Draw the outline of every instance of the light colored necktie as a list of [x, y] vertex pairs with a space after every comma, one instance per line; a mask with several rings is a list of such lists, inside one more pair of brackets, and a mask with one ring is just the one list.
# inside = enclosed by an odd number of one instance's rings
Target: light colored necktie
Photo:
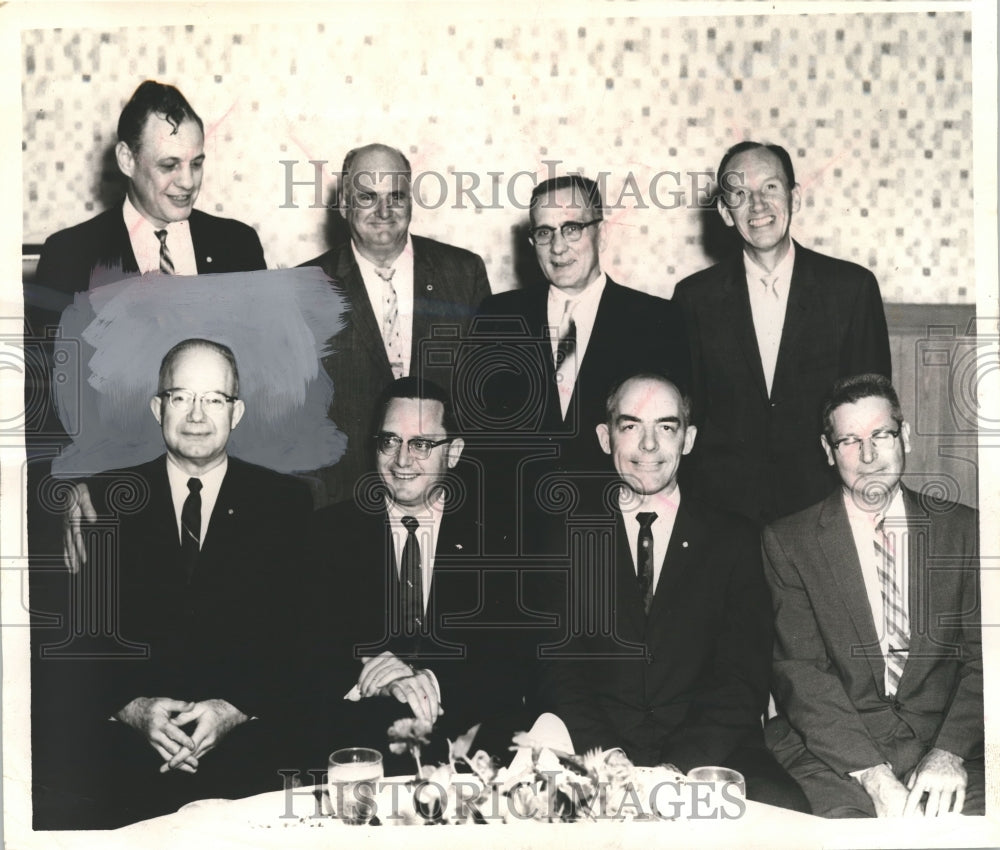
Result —
[[175, 274], [175, 269], [167, 244], [167, 239], [168, 231], [165, 229], [154, 231], [160, 243], [159, 264], [160, 273], [170, 275]]
[[773, 297], [776, 302], [779, 298], [779, 294], [776, 287], [777, 281], [776, 275], [771, 277], [762, 277], [761, 281], [764, 287], [765, 291]]
[[392, 281], [395, 272], [394, 268], [383, 268], [375, 267], [375, 272], [383, 281], [383, 323], [382, 332], [388, 358], [393, 375], [397, 379], [403, 376], [403, 361], [402, 340], [399, 324], [398, 297]]
[[887, 693], [895, 693], [905, 666], [909, 643], [909, 626], [906, 601], [903, 597], [897, 577], [897, 562], [894, 549], [894, 538], [885, 533], [883, 517], [875, 524], [873, 540], [876, 567], [880, 582], [883, 602], [883, 618], [887, 643], [886, 667], [887, 671]]

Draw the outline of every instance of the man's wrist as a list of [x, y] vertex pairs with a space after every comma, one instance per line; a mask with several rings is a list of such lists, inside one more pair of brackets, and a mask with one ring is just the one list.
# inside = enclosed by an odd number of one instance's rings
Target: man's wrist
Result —
[[880, 778], [895, 778], [891, 766], [887, 761], [880, 764], [856, 771], [849, 772], [849, 775], [855, 779], [864, 787]]

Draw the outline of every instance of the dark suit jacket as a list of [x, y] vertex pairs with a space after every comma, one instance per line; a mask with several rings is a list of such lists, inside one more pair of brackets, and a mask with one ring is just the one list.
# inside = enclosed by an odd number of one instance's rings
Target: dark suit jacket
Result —
[[[243, 786], [246, 776], [226, 775], [227, 739], [205, 759], [198, 776], [210, 768], [222, 770], [221, 785], [213, 789], [215, 797], [280, 787], [275, 768], [297, 766], [292, 754], [296, 699], [305, 690], [296, 666], [306, 658], [297, 617], [297, 600], [310, 591], [301, 573], [307, 523], [311, 506], [305, 486], [293, 479], [231, 457], [191, 582], [178, 563], [180, 546], [164, 456], [146, 464], [101, 475], [88, 481], [99, 518], [94, 535], [104, 543], [91, 549], [91, 557], [78, 576], [68, 578], [68, 642], [61, 650], [89, 655], [36, 660], [33, 671], [33, 736], [36, 785], [47, 782], [112, 798], [126, 787], [157, 781], [157, 754], [137, 734], [117, 764], [109, 750], [118, 725], [107, 719], [136, 697], [169, 697], [184, 700], [224, 699], [254, 719], [245, 725], [259, 735], [250, 764], [260, 785]], [[181, 778], [179, 792], [193, 793], [194, 782]]]
[[776, 624], [774, 683], [776, 702], [811, 753], [841, 775], [893, 759], [896, 738], [915, 738], [927, 749], [936, 746], [965, 758], [982, 757], [984, 732], [982, 660], [976, 512], [966, 506], [925, 498], [903, 488], [910, 538], [909, 574], [911, 639], [909, 656], [895, 698], [887, 698], [884, 689], [884, 662], [841, 492], [763, 530], [764, 567], [773, 595]]
[[682, 478], [689, 490], [711, 503], [747, 516], [760, 524], [801, 509], [824, 497], [834, 486], [819, 443], [821, 403], [836, 378], [872, 371], [892, 377], [887, 327], [877, 281], [871, 272], [857, 265], [818, 254], [797, 244], [792, 280], [772, 390], [768, 397], [752, 319], [742, 255], [694, 274], [677, 285], [673, 299], [683, 308], [692, 347], [693, 393], [697, 409], [698, 437]]
[[[570, 608], [568, 640], [561, 647], [544, 650], [551, 655], [542, 672], [542, 703], [566, 722], [578, 754], [592, 747], [622, 747], [636, 765], [653, 765], [669, 762], [686, 771], [693, 766], [723, 764], [737, 747], [762, 745], [761, 715], [767, 704], [772, 631], [768, 594], [760, 566], [758, 531], [747, 520], [711, 509], [683, 494], [648, 618], [644, 613], [624, 522], [619, 512], [591, 514], [591, 522], [577, 525], [573, 534], [595, 535], [599, 517], [604, 539], [564, 550], [575, 554], [570, 567]], [[573, 535], [566, 535], [562, 546], [570, 547]], [[558, 591], [559, 604], [565, 602], [565, 591]], [[584, 625], [599, 633], [587, 635]]]
[[[334, 384], [334, 395], [329, 414], [331, 419], [348, 437], [347, 452], [336, 465], [318, 472], [326, 487], [325, 502], [337, 502], [351, 497], [356, 480], [370, 468], [373, 405], [381, 390], [393, 380], [381, 333], [381, 317], [375, 316], [349, 241], [301, 265], [322, 267], [346, 298], [348, 309], [345, 326], [331, 341], [334, 353], [324, 359], [324, 365]], [[484, 263], [478, 254], [413, 234], [414, 296], [411, 373], [439, 382], [447, 389], [451, 385], [454, 350], [458, 339], [466, 333], [475, 308], [490, 291]], [[445, 364], [428, 353], [427, 345], [433, 340], [448, 353]]]
[[[123, 218], [121, 205], [116, 205], [89, 220], [51, 235], [43, 245], [36, 273], [36, 285], [69, 294], [90, 288], [92, 275], [97, 268], [121, 270], [123, 276], [138, 274], [139, 269]], [[199, 274], [263, 270], [266, 266], [260, 241], [254, 229], [236, 220], [217, 217], [195, 209], [188, 218]]]
[[419, 667], [432, 669], [439, 683], [444, 713], [434, 728], [438, 738], [454, 738], [481, 721], [486, 723], [475, 747], [492, 746], [491, 754], [502, 758], [518, 720], [525, 686], [522, 635], [511, 626], [516, 620], [516, 576], [513, 570], [491, 569], [483, 563], [483, 526], [477, 515], [477, 499], [461, 504], [459, 496], [446, 508], [439, 531], [426, 618], [430, 632], [416, 639], [404, 636], [390, 623], [390, 602], [398, 593], [398, 577], [387, 512], [376, 500], [365, 508], [350, 500], [315, 512], [313, 528], [314, 563], [319, 568], [320, 605], [338, 614], [325, 631], [322, 678], [327, 687], [327, 717], [333, 733], [329, 746], [354, 746], [362, 739], [386, 754], [386, 728], [395, 719], [412, 716], [409, 708], [391, 697], [365, 699], [355, 704], [342, 699], [357, 681], [362, 665], [360, 659], [389, 651]]

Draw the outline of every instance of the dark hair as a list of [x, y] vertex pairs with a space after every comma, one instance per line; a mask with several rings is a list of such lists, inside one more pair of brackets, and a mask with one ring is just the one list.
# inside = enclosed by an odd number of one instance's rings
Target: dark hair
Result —
[[597, 182], [577, 174], [568, 174], [546, 180], [535, 186], [531, 194], [529, 209], [533, 210], [541, 204], [543, 198], [548, 194], [559, 190], [568, 188], [573, 190], [573, 198], [575, 204], [578, 192], [581, 197], [581, 206], [587, 206], [591, 208], [599, 219], [603, 219], [603, 201]]
[[393, 399], [413, 399], [439, 401], [443, 408], [443, 426], [448, 436], [456, 436], [458, 430], [449, 395], [441, 386], [431, 381], [413, 376], [405, 376], [395, 380], [382, 391], [375, 406], [375, 416], [373, 433], [377, 433], [381, 426], [387, 408]]
[[402, 172], [409, 181], [412, 177], [412, 168], [410, 162], [401, 150], [381, 143], [372, 143], [349, 150], [344, 158], [341, 174], [341, 200], [345, 199], [344, 190], [348, 184], [348, 177], [355, 160], [360, 154], [375, 150], [380, 150], [398, 157], [402, 162], [404, 167]]
[[747, 140], [728, 148], [720, 163], [716, 176], [718, 190], [721, 196], [723, 188], [727, 187], [728, 181], [724, 184], [724, 178], [727, 166], [732, 159], [739, 154], [751, 150], [764, 149], [772, 153], [778, 158], [787, 181], [789, 190], [796, 185], [794, 170], [791, 158], [786, 149], [779, 145]]
[[150, 80], [141, 83], [121, 112], [118, 124], [118, 138], [127, 145], [134, 154], [139, 151], [141, 135], [150, 114], [155, 114], [172, 124], [174, 134], [184, 120], [193, 120], [203, 132], [203, 122], [177, 88]]
[[608, 394], [605, 404], [605, 419], [608, 426], [612, 426], [615, 409], [624, 386], [629, 382], [637, 380], [646, 380], [655, 381], [675, 389], [681, 400], [681, 410], [684, 420], [682, 424], [686, 427], [692, 424], [692, 404], [690, 396], [673, 380], [663, 373], [652, 371], [647, 372], [641, 372], [631, 375], [615, 384]]
[[199, 348], [211, 350], [223, 357], [229, 365], [233, 379], [233, 396], [239, 396], [239, 375], [235, 356], [230, 348], [220, 343], [200, 338], [190, 338], [182, 341], [173, 346], [164, 356], [161, 362], [158, 380], [158, 393], [166, 389], [166, 379], [175, 361], [184, 353], [189, 350]]
[[890, 404], [892, 417], [899, 426], [903, 420], [902, 409], [896, 392], [889, 378], [878, 373], [866, 373], [840, 378], [834, 383], [822, 407], [822, 416], [823, 432], [829, 442], [833, 437], [832, 416], [836, 409], [846, 404], [850, 404], [869, 397], [883, 398]]

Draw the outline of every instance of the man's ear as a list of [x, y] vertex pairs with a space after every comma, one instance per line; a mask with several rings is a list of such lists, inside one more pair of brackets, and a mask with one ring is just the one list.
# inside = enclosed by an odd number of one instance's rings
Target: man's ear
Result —
[[799, 184], [796, 183], [792, 188], [790, 195], [791, 197], [791, 209], [792, 213], [798, 213], [801, 206], [801, 190]]
[[150, 408], [158, 424], [162, 424], [162, 411], [163, 399], [159, 396], [153, 396], [150, 400]]
[[611, 455], [610, 436], [609, 429], [607, 423], [600, 423], [595, 428], [600, 445], [605, 454]]
[[682, 455], [686, 455], [690, 453], [695, 441], [697, 433], [697, 427], [694, 425], [688, 425], [685, 430], [684, 442], [682, 450]]
[[117, 164], [121, 172], [128, 178], [132, 178], [135, 170], [135, 158], [133, 153], [129, 146], [123, 141], [119, 141], [115, 147], [115, 155]]
[[720, 192], [720, 195], [717, 199], [716, 203], [717, 209], [725, 224], [729, 227], [733, 227], [735, 223], [730, 211], [728, 207], [725, 203]]
[[832, 448], [827, 439], [826, 436], [821, 434], [820, 439], [821, 444], [826, 455], [829, 466], [835, 466], [835, 461]]
[[231, 429], [235, 429], [243, 417], [245, 410], [245, 402], [241, 399], [234, 401], [231, 424]]
[[447, 446], [447, 451], [446, 456], [448, 468], [454, 468], [459, 460], [465, 445], [464, 439], [460, 437], [455, 437]]
[[604, 251], [606, 247], [608, 239], [607, 229], [607, 221], [603, 219], [597, 226], [598, 232], [597, 246], [599, 253]]
[[909, 423], [904, 420], [900, 427], [900, 434], [905, 454], [911, 452], [910, 437], [910, 430]]

